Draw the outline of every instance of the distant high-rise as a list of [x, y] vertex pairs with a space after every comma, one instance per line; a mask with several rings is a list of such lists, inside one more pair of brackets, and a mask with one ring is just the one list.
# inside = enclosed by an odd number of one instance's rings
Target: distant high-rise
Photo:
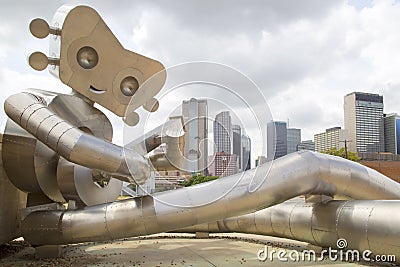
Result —
[[383, 135], [383, 127], [382, 123], [383, 113], [383, 96], [376, 94], [354, 92], [346, 95], [344, 98], [344, 127], [348, 132], [348, 147], [351, 152], [384, 152]]
[[289, 154], [297, 151], [297, 146], [300, 144], [301, 140], [301, 129], [292, 128], [288, 128], [287, 131], [287, 154]]
[[393, 114], [384, 115], [384, 136], [385, 152], [389, 152], [395, 154], [400, 154], [400, 116], [396, 114], [392, 113]]
[[242, 135], [242, 169], [243, 171], [247, 170], [251, 168], [251, 139], [246, 135]]
[[333, 148], [339, 149], [343, 147], [344, 147], [344, 141], [347, 140], [347, 131], [342, 129], [340, 128], [342, 127], [331, 127], [333, 128], [326, 129], [325, 132], [316, 134], [314, 136], [315, 147], [315, 151], [319, 152], [323, 152]]
[[239, 172], [238, 165], [238, 159], [236, 154], [228, 154], [224, 152], [217, 152], [211, 157], [210, 162], [211, 160], [210, 169], [210, 174], [213, 175], [221, 177], [227, 176], [235, 174]]
[[298, 146], [297, 149], [298, 151], [305, 150], [315, 151], [315, 143], [311, 140], [306, 140], [302, 141]]
[[269, 160], [276, 159], [283, 156], [287, 154], [287, 129], [286, 122], [278, 121], [272, 121], [267, 124], [267, 159]]
[[237, 155], [238, 163], [238, 167], [241, 171], [242, 167], [242, 156], [243, 152], [242, 143], [242, 134], [241, 127], [238, 125], [232, 125], [232, 154], [236, 154]]
[[231, 154], [232, 152], [232, 130], [231, 117], [229, 111], [224, 111], [216, 115], [213, 128], [214, 132], [214, 137], [215, 149], [214, 154], [218, 152], [224, 152], [227, 154]]
[[207, 100], [193, 98], [188, 101], [183, 101], [182, 108], [182, 113], [186, 130], [184, 149], [185, 162], [184, 169], [193, 173], [200, 173], [206, 176], [207, 172], [208, 150], [208, 143], [205, 141], [208, 137], [208, 123], [207, 119], [208, 113]]

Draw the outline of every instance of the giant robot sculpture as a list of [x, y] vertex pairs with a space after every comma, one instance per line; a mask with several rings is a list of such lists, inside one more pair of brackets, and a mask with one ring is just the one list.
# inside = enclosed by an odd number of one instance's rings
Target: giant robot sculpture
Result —
[[[335, 247], [337, 238], [346, 238], [349, 249], [370, 250], [376, 254], [393, 254], [400, 260], [400, 214], [395, 210], [400, 209], [400, 185], [381, 174], [360, 164], [336, 157], [310, 152], [298, 152], [276, 160], [272, 165], [262, 165], [255, 169], [213, 181], [213, 191], [202, 185], [117, 201], [123, 181], [142, 185], [150, 176], [149, 152], [161, 144], [160, 135], [166, 136], [168, 150], [173, 151], [175, 159], [182, 144], [182, 135], [169, 135], [164, 129], [182, 127], [178, 122], [171, 122], [141, 137], [145, 145], [121, 147], [112, 143], [112, 126], [107, 117], [95, 107], [95, 103], [122, 117], [126, 124], [133, 126], [141, 119], [134, 110], [142, 106], [150, 112], [157, 111], [158, 103], [155, 98], [166, 78], [163, 65], [154, 60], [124, 49], [95, 10], [85, 6], [69, 7], [63, 6], [56, 12], [52, 27], [39, 18], [31, 22], [30, 29], [34, 37], [43, 38], [50, 34], [50, 58], [36, 51], [28, 59], [33, 69], [42, 70], [49, 66], [50, 72], [74, 90], [70, 95], [31, 89], [11, 96], [3, 103], [8, 118], [1, 145], [2, 163], [0, 182], [0, 244], [21, 236], [34, 246], [67, 244], [80, 242], [108, 240], [171, 231], [241, 232], [270, 235], [304, 241], [317, 245]], [[153, 74], [161, 72], [150, 86], [142, 86]], [[306, 195], [306, 200], [290, 200], [301, 195]], [[347, 197], [346, 201], [332, 200], [336, 196]]]

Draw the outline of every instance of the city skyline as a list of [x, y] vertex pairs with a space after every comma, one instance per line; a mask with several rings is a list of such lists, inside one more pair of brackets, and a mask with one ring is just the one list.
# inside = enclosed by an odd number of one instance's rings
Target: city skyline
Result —
[[[295, 152], [294, 147], [305, 141], [306, 147], [309, 147], [308, 141], [315, 142], [315, 151], [322, 152], [335, 147], [339, 149], [343, 147], [346, 140], [349, 151], [352, 151], [350, 146], [352, 142], [348, 129], [344, 129], [340, 126], [331, 127], [320, 133], [315, 133], [312, 140], [305, 140], [300, 136], [303, 129], [291, 128], [286, 127], [288, 122], [280, 121], [272, 121], [267, 123], [267, 152], [264, 156], [273, 151], [273, 147], [269, 144], [273, 144], [272, 138], [280, 144], [275, 144], [275, 149], [280, 150], [274, 156], [275, 159], [288, 154]], [[347, 101], [348, 103], [349, 96], [354, 96], [353, 101], [350, 101], [352, 106], [357, 107], [359, 111], [361, 106], [365, 106], [369, 109], [371, 109], [370, 105], [368, 101], [377, 101], [377, 107], [372, 107], [378, 111], [374, 116], [374, 125], [381, 125], [376, 127], [368, 126], [364, 136], [368, 132], [377, 132], [380, 147], [379, 152], [385, 152], [400, 151], [400, 145], [397, 141], [400, 136], [400, 117], [395, 113], [385, 114], [384, 107], [383, 96], [378, 95], [365, 92], [352, 92], [345, 95], [343, 103], [344, 117], [346, 116], [346, 109], [349, 109]], [[239, 161], [238, 169], [244, 164], [240, 158], [241, 153], [234, 152], [234, 135], [241, 135], [242, 127], [233, 123], [229, 111], [220, 110], [215, 116], [213, 123], [213, 130], [212, 134], [215, 142], [214, 153], [222, 152], [238, 155]], [[226, 136], [232, 135], [230, 142], [218, 145], [219, 142], [226, 139], [221, 136], [220, 141], [215, 137], [220, 134], [216, 134], [218, 127], [222, 129]], [[273, 128], [269, 126], [275, 123], [275, 132], [278, 123], [278, 131], [286, 133], [285, 137], [281, 134], [275, 136], [276, 133], [272, 133]], [[388, 127], [386, 123], [392, 116], [395, 120]], [[357, 121], [366, 121], [370, 124], [369, 119], [357, 119]], [[365, 117], [368, 112], [361, 110], [361, 114]], [[357, 128], [366, 128], [359, 122]], [[386, 144], [388, 135], [391, 145]], [[261, 155], [253, 156], [254, 159]], [[358, 143], [355, 141], [353, 147]], [[210, 113], [210, 118], [214, 115]], [[281, 124], [284, 128], [280, 129]], [[279, 140], [275, 140], [277, 136]]]
[[[291, 128], [286, 127], [288, 122], [282, 121], [272, 121], [272, 123], [277, 123], [285, 126], [285, 130], [286, 136], [280, 136], [280, 141], [277, 147], [279, 151], [274, 157], [275, 159], [298, 150], [293, 148], [300, 145], [300, 149], [314, 150], [318, 152], [322, 152], [335, 147], [338, 149], [344, 147], [344, 139], [349, 147], [351, 142], [348, 131], [340, 126], [336, 126], [326, 129], [321, 133], [315, 133], [311, 141], [306, 139], [301, 136], [301, 132], [305, 129]], [[234, 152], [234, 135], [241, 135], [241, 133], [245, 133], [245, 129], [238, 125], [232, 119], [228, 110], [215, 109], [215, 105], [211, 105], [214, 112], [208, 115], [209, 121], [213, 121], [213, 127], [208, 126], [209, 131], [208, 133], [210, 141], [214, 141], [214, 148], [208, 146], [208, 160], [210, 160], [210, 156], [214, 155], [219, 152], [224, 152], [228, 154], [236, 154], [238, 157], [238, 170], [241, 170], [245, 164], [241, 158], [242, 152], [244, 148], [242, 147], [240, 153]], [[219, 146], [227, 146], [227, 148], [218, 148], [218, 143], [216, 136], [218, 126], [222, 129], [226, 136], [233, 136], [230, 141]], [[372, 96], [381, 100], [384, 98], [380, 95], [363, 92], [353, 92], [345, 95], [343, 99], [343, 108], [345, 108], [345, 102], [346, 96], [353, 95]], [[254, 166], [254, 160], [261, 155], [268, 156], [268, 149], [272, 151], [268, 141], [268, 131], [272, 132], [272, 127], [269, 131], [267, 128], [267, 138], [266, 142], [267, 150], [265, 154], [252, 154], [250, 149], [251, 166]], [[399, 126], [391, 133], [396, 143], [391, 146], [398, 145], [396, 137], [400, 134], [400, 121]], [[382, 105], [379, 110], [382, 112], [382, 116], [377, 119], [383, 123], [383, 116], [387, 114], [383, 112], [383, 100]], [[190, 101], [207, 101], [204, 99], [197, 99], [193, 98], [190, 100], [183, 100], [183, 104]], [[381, 152], [389, 151], [385, 150], [385, 143], [382, 143], [382, 147]], [[242, 135], [241, 142], [249, 136]], [[396, 114], [396, 118], [398, 118], [397, 113], [392, 113], [388, 115]], [[271, 122], [265, 124], [268, 126]], [[310, 147], [313, 142], [313, 148]], [[235, 113], [234, 108], [232, 113]], [[384, 129], [379, 128], [379, 131]], [[226, 138], [221, 137], [221, 140]], [[226, 149], [229, 153], [225, 152]]]

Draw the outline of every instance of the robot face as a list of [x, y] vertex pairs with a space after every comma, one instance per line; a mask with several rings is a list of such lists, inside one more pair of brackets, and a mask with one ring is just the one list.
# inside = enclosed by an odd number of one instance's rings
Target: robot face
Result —
[[[166, 79], [164, 66], [159, 62], [128, 50], [124, 49], [96, 11], [90, 7], [84, 6], [71, 7], [63, 6], [56, 13], [53, 20], [53, 24], [62, 29], [57, 31], [48, 26], [49, 32], [55, 35], [50, 40], [50, 57], [59, 58], [58, 66], [51, 70], [61, 81], [82, 95], [108, 109], [119, 116], [124, 117], [129, 103], [129, 110], [134, 110], [142, 105], [150, 111], [154, 111], [158, 103], [153, 97], [160, 91]], [[157, 76], [150, 86], [141, 87], [145, 81], [158, 72], [164, 72]], [[42, 30], [39, 38], [46, 37]], [[31, 27], [36, 25], [32, 22]]]

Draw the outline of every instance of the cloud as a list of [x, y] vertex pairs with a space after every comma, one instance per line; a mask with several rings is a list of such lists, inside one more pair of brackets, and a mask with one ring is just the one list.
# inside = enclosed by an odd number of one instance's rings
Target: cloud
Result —
[[[393, 5], [389, 2], [376, 4], [359, 10], [343, 1], [318, 6], [313, 14], [306, 7], [302, 8], [288, 3], [274, 5], [256, 4], [248, 6], [240, 11], [239, 7], [230, 5], [220, 6], [212, 6], [207, 2], [200, 7], [183, 5], [179, 10], [174, 7], [156, 6], [142, 12], [140, 22], [133, 30], [132, 41], [139, 47], [139, 51], [159, 59], [168, 66], [187, 61], [206, 60], [224, 63], [240, 70], [256, 82], [268, 98], [276, 97], [295, 86], [294, 98], [299, 99], [309, 93], [299, 86], [306, 80], [314, 80], [322, 86], [314, 97], [330, 94], [332, 90], [340, 94], [340, 98], [349, 91], [358, 90], [375, 91], [374, 86], [386, 75], [391, 77], [396, 76], [397, 68], [392, 68], [385, 58], [392, 58], [399, 54], [395, 48], [399, 41], [396, 33], [398, 5]], [[385, 17], [386, 12], [392, 15]], [[385, 25], [395, 25], [390, 28]]]

